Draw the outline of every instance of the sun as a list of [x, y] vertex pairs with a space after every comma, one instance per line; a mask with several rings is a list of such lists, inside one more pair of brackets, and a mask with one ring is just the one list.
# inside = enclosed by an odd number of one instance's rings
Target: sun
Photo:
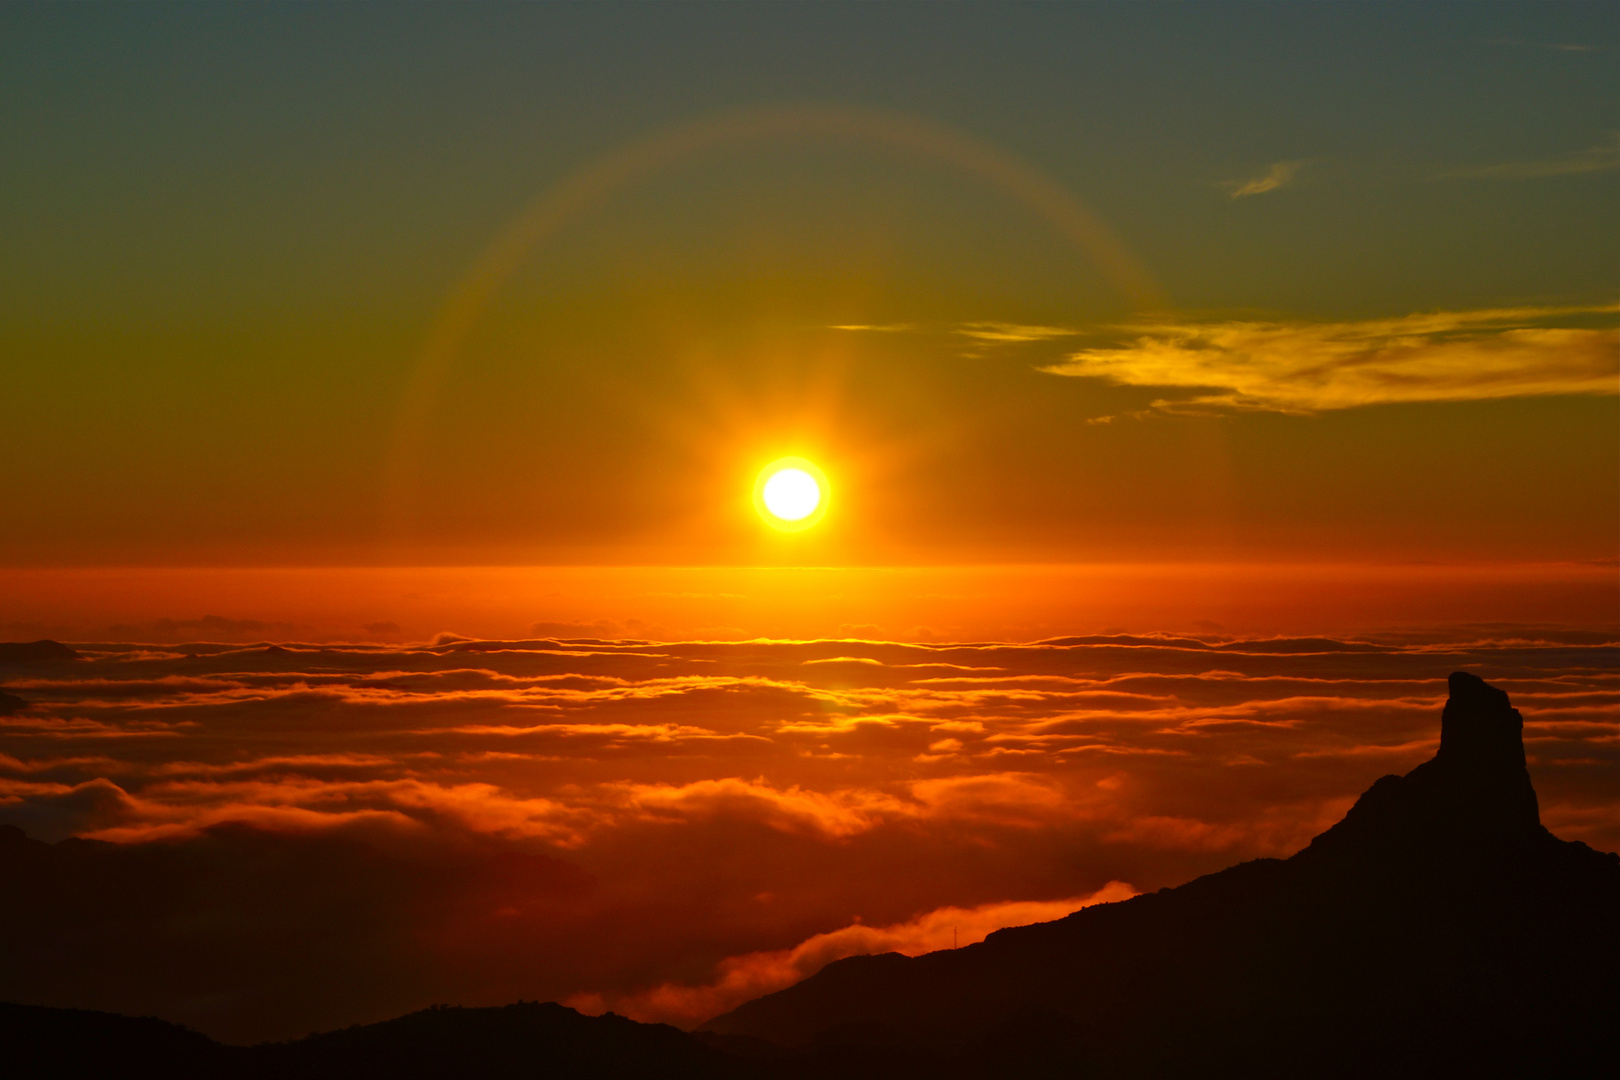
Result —
[[762, 497], [768, 511], [778, 518], [787, 521], [800, 521], [814, 512], [821, 500], [820, 487], [809, 473], [801, 469], [787, 468], [775, 472], [766, 482], [762, 493]]
[[792, 532], [805, 530], [819, 522], [825, 514], [828, 502], [829, 486], [825, 474], [814, 463], [800, 457], [786, 457], [773, 462], [760, 471], [754, 486], [754, 504], [763, 519], [778, 530]]

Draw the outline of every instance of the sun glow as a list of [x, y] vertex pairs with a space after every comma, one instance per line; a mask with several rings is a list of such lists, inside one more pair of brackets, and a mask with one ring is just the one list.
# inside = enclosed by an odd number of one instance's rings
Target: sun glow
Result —
[[828, 484], [824, 473], [809, 460], [794, 457], [781, 459], [772, 463], [760, 472], [754, 487], [754, 501], [756, 508], [767, 523], [782, 531], [800, 531], [816, 524], [824, 515], [828, 500]]
[[813, 477], [802, 469], [784, 469], [772, 475], [766, 482], [762, 495], [767, 508], [773, 515], [784, 520], [797, 521], [811, 514], [820, 502], [820, 490]]

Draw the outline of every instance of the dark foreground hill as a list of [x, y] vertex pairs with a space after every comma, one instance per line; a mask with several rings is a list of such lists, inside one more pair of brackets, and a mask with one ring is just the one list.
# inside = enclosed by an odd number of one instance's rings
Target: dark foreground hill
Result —
[[1547, 1077], [1608, 1075], [1615, 1058], [1615, 1021], [1620, 1009], [1620, 857], [1556, 839], [1542, 827], [1521, 744], [1522, 721], [1503, 692], [1461, 672], [1452, 676], [1437, 757], [1403, 777], [1385, 776], [1365, 793], [1343, 820], [1289, 860], [1255, 860], [1159, 893], [1082, 911], [1056, 922], [1001, 931], [975, 946], [910, 958], [895, 954], [847, 959], [788, 989], [749, 1003], [692, 1034], [613, 1016], [586, 1017], [558, 1005], [526, 1003], [491, 1009], [435, 1008], [382, 1023], [251, 1048], [227, 1047], [159, 1020], [0, 1004], [0, 1045], [8, 1074], [27, 1077], [152, 1073], [174, 1078], [365, 1077], [726, 1078], [1177, 1077], [1199, 1075], [1265, 1077]]
[[482, 1080], [591, 1077], [606, 1080], [665, 1076], [671, 1080], [705, 1080], [753, 1076], [745, 1063], [671, 1026], [639, 1023], [617, 1016], [589, 1017], [557, 1004], [524, 1002], [502, 1007], [474, 1009], [440, 1006], [376, 1024], [313, 1035], [300, 1040], [249, 1047], [226, 1046], [178, 1026], [150, 1018], [134, 1018], [99, 1012], [0, 1003], [0, 1056], [8, 1076], [66, 1078], [127, 1075], [163, 1076], [166, 1080], [253, 1080], [276, 1078], [307, 1080], [383, 1080], [389, 1078], [475, 1078]]
[[1541, 824], [1522, 744], [1522, 720], [1504, 693], [1468, 673], [1452, 674], [1437, 756], [1403, 777], [1385, 776], [1365, 792], [1345, 818], [1289, 860], [1258, 859], [1153, 895], [1087, 909], [1056, 922], [999, 931], [979, 945], [912, 958], [892, 954], [843, 960], [787, 990], [753, 1001], [705, 1026], [710, 1031], [756, 1037], [782, 1045], [954, 1046], [990, 1075], [997, 1066], [1028, 1075], [1181, 1076], [1214, 1070], [1251, 1076], [1579, 1076], [1614, 1062], [1616, 1019], [1620, 1017], [1620, 857], [1554, 838]]

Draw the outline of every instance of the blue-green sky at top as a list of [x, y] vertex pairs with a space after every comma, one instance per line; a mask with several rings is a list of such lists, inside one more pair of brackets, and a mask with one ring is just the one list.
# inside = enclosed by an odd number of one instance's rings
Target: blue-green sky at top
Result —
[[[1616, 288], [1619, 8], [1612, 4], [989, 4], [5, 5], [0, 16], [0, 353], [10, 406], [1, 437], [5, 562], [738, 561], [786, 556], [762, 549], [729, 500], [759, 455], [809, 449], [847, 477], [846, 514], [793, 558], [857, 561], [1166, 558], [1605, 558], [1617, 543], [1613, 349], [1602, 345]], [[744, 141], [698, 152], [610, 191], [534, 251], [488, 305], [436, 399], [404, 512], [384, 506], [401, 398], [438, 308], [489, 241], [547, 187], [634, 140], [712, 113], [795, 102], [892, 111], [947, 126], [1033, 164], [1089, 207], [1157, 280], [1172, 307], [1144, 323], [1088, 258], [994, 186], [904, 151], [811, 136]], [[1429, 394], [1290, 393], [1149, 379], [1132, 342], [1173, 338], [1174, 327], [1265, 323], [1274, 349], [1309, 348], [1311, 326], [1342, 325], [1352, 340], [1511, 343], [1528, 350], [1500, 391], [1449, 367]], [[1440, 328], [1365, 330], [1422, 311], [1459, 316]], [[961, 330], [989, 323], [1063, 330], [994, 341]], [[1307, 378], [1279, 352], [1265, 379]], [[1522, 312], [1503, 323], [1466, 318], [1493, 308]], [[1254, 337], [1238, 335], [1229, 362], [1246, 363]], [[1130, 371], [1105, 378], [1090, 348]], [[1409, 383], [1397, 363], [1381, 385]]]

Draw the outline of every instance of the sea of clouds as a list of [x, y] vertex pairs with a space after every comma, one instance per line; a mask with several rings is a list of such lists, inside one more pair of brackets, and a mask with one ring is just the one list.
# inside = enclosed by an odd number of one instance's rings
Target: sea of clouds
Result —
[[276, 1038], [393, 1015], [439, 1001], [478, 1005], [537, 998], [689, 1026], [854, 953], [943, 949], [1262, 856], [1287, 856], [1335, 821], [1377, 776], [1406, 771], [1434, 753], [1449, 671], [1471, 670], [1508, 691], [1525, 718], [1526, 744], [1545, 822], [1557, 835], [1619, 849], [1620, 645], [1600, 632], [1478, 629], [1403, 637], [1224, 641], [1152, 636], [1071, 638], [1028, 644], [911, 644], [858, 640], [708, 642], [443, 640], [414, 646], [82, 644], [79, 660], [17, 661], [0, 668], [0, 690], [24, 702], [0, 718], [0, 821], [23, 830], [0, 838], [0, 999], [160, 1015], [234, 1041]]

